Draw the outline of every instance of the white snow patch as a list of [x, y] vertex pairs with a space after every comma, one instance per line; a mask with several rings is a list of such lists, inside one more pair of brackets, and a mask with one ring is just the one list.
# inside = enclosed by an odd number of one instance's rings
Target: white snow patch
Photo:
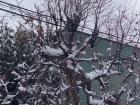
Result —
[[17, 68], [26, 68], [25, 65], [27, 65], [26, 62], [24, 62], [22, 63], [20, 65], [20, 62], [17, 66]]
[[12, 74], [16, 75], [18, 78], [19, 79], [22, 77], [17, 73], [14, 71], [12, 71]]
[[133, 73], [133, 70], [130, 68], [128, 68], [128, 71], [131, 73]]
[[75, 50], [75, 52], [74, 50], [72, 54], [69, 54], [68, 59], [75, 59], [75, 58], [79, 51]]
[[79, 72], [77, 71], [82, 70], [83, 71], [82, 65], [81, 67], [79, 63], [76, 65], [75, 72]]
[[91, 36], [87, 38], [86, 38], [84, 42], [87, 43], [88, 43], [92, 36]]
[[109, 48], [111, 47], [107, 48], [107, 52], [111, 52], [111, 48]]
[[89, 102], [91, 105], [105, 105], [103, 100], [95, 99], [94, 100], [91, 96]]
[[1, 103], [2, 105], [9, 104], [12, 102], [10, 101], [6, 101]]
[[118, 71], [109, 70], [109, 72], [106, 68], [102, 70], [95, 70], [91, 72], [87, 73], [85, 73], [85, 77], [90, 80], [96, 79], [97, 77], [104, 76], [108, 76], [116, 74], [120, 74], [119, 73]]
[[71, 70], [74, 70], [74, 66], [72, 65], [72, 61], [68, 60], [67, 63], [67, 68]]
[[51, 72], [56, 71], [57, 71], [57, 68], [53, 66], [49, 68], [49, 71], [53, 71]]
[[136, 98], [129, 98], [127, 99], [128, 103], [132, 103], [135, 99]]
[[49, 56], [53, 56], [57, 57], [65, 54], [64, 53], [62, 50], [63, 49], [57, 48], [57, 49], [49, 47], [50, 46], [44, 46], [46, 47], [42, 49], [42, 53], [43, 52]]
[[140, 81], [140, 79], [138, 78], [136, 78], [135, 81], [138, 85]]
[[137, 85], [140, 83], [140, 79], [138, 75], [137, 74], [135, 81]]
[[89, 73], [85, 73], [85, 77], [90, 80], [92, 80], [104, 74], [103, 71], [99, 70], [94, 70], [96, 71], [93, 71]]
[[17, 88], [21, 91], [26, 91], [28, 90], [24, 87], [21, 86]]
[[7, 95], [7, 99], [10, 99], [16, 96], [17, 95]]

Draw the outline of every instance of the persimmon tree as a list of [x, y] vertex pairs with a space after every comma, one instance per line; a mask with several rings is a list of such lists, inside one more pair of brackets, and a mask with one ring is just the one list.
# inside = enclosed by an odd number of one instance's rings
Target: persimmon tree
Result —
[[[117, 12], [112, 9], [112, 0], [45, 0], [44, 5], [46, 10], [42, 11], [40, 10], [39, 6], [35, 6], [37, 12], [33, 14], [25, 12], [21, 9], [19, 10], [21, 14], [30, 15], [27, 17], [21, 16], [25, 22], [19, 26], [15, 32], [11, 33], [10, 29], [1, 28], [1, 48], [0, 53], [3, 54], [0, 59], [3, 66], [1, 67], [2, 75], [4, 75], [4, 80], [2, 78], [0, 88], [5, 92], [1, 92], [0, 103], [4, 105], [18, 105], [20, 104], [27, 105], [79, 105], [81, 100], [81, 89], [84, 94], [84, 99], [88, 101], [86, 103], [89, 105], [110, 105], [131, 104], [138, 100], [139, 100], [138, 92], [139, 80], [139, 76], [136, 72], [137, 66], [139, 63], [138, 47], [129, 55], [124, 57], [123, 54], [125, 44], [130, 44], [133, 42], [126, 40], [132, 35], [137, 36], [139, 33], [137, 28], [139, 25], [138, 16], [133, 14], [127, 14], [127, 11], [121, 10]], [[105, 37], [110, 40], [108, 47], [106, 49], [107, 54], [105, 56], [101, 51], [96, 52], [94, 49], [97, 45], [97, 41], [99, 37]], [[82, 37], [82, 35], [78, 35], [78, 31], [86, 32], [86, 25], [91, 18], [93, 20], [89, 22], [93, 27], [91, 36]], [[120, 84], [113, 90], [111, 83], [118, 81]], [[85, 61], [90, 65], [90, 72], [86, 72], [89, 67], [85, 67]], [[10, 42], [7, 41], [11, 39], [6, 35], [13, 35]], [[114, 77], [118, 79], [113, 81]]]

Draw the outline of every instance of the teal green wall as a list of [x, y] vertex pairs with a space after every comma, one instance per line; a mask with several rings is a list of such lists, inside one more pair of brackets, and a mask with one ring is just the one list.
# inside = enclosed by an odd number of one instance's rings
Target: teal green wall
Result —
[[[95, 46], [94, 48], [87, 48], [86, 50], [86, 54], [81, 56], [84, 58], [88, 58], [91, 57], [94, 52], [98, 52], [104, 55], [104, 57], [107, 57], [108, 56], [107, 49], [108, 48], [110, 43], [112, 43], [111, 47], [113, 51], [112, 53], [116, 51], [114, 50], [116, 50], [119, 43], [114, 42], [106, 39], [100, 38], [99, 37], [96, 41]], [[124, 75], [120, 75], [122, 76], [114, 76], [110, 77], [112, 78], [110, 82], [110, 88], [111, 86], [110, 90], [117, 92], [121, 85], [122, 84], [121, 81], [124, 77]], [[130, 57], [133, 52], [135, 48], [131, 46], [125, 45], [123, 45], [123, 50], [122, 48], [121, 56], [125, 58], [126, 57]], [[82, 43], [83, 43], [85, 38], [90, 36], [91, 35], [80, 32], [77, 32], [75, 37], [75, 41], [77, 38], [79, 42]], [[81, 62], [81, 66], [82, 64], [84, 69], [86, 71], [84, 72], [88, 72], [92, 71], [92, 70], [91, 66], [89, 62], [83, 62], [85, 61]], [[86, 103], [87, 99], [86, 101], [86, 96], [83, 91], [84, 90], [80, 90], [81, 96], [80, 94], [81, 101], [81, 105], [87, 105]], [[92, 85], [93, 89], [97, 92], [99, 92], [99, 84], [96, 80], [94, 81], [93, 81]], [[136, 103], [135, 105], [140, 105], [140, 103]]]

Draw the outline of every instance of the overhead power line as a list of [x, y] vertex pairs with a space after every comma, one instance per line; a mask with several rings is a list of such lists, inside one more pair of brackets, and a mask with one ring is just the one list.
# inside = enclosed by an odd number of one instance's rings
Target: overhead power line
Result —
[[[53, 17], [51, 16], [40, 13], [37, 12], [26, 8], [22, 8], [24, 7], [19, 6], [6, 2], [0, 0], [0, 4], [1, 3], [11, 6], [9, 7], [15, 7], [13, 8], [17, 7], [15, 8], [23, 10], [33, 13], [41, 15], [39, 16], [43, 16], [51, 18]], [[31, 18], [31, 17], [23, 15], [24, 14], [20, 14], [12, 11], [2, 9], [6, 12], [7, 12], [21, 16], [22, 16], [26, 17]], [[78, 27], [83, 28], [93, 31], [95, 30], [92, 29], [87, 27], [81, 26]], [[100, 33], [108, 35], [107, 33], [100, 32]], [[56, 24], [48, 22], [53, 25], [57, 25]], [[42, 20], [42, 22], [44, 22], [49, 23], [47, 22]], [[36, 20], [40, 20], [35, 18], [34, 18]], [[56, 18], [58, 20], [62, 20], [57, 18]], [[65, 26], [61, 26], [61, 27], [65, 27], [66, 28]], [[59, 24], [58, 26], [60, 26]], [[65, 20], [65, 22], [66, 22], [66, 21]], [[68, 27], [67, 26], [67, 28], [68, 28]]]
[[[23, 17], [32, 18], [35, 20], [36, 20], [50, 24], [55, 25], [56, 25], [56, 24], [46, 21], [38, 19], [37, 18], [25, 15], [15, 12], [11, 11], [6, 9], [0, 8], [1, 11], [3, 11], [13, 14]], [[64, 27], [66, 26], [58, 25], [56, 26]]]
[[[15, 12], [1, 8], [0, 9], [2, 11], [4, 11], [9, 13], [14, 14], [18, 16], [24, 17], [31, 18], [30, 16], [25, 15]], [[31, 17], [35, 20], [39, 21], [53, 25], [55, 25], [57, 24], [46, 21], [38, 19], [34, 17]], [[100, 33], [106, 35], [110, 35], [108, 33], [102, 32], [100, 30]], [[70, 27], [66, 27], [61, 25], [56, 25], [64, 28], [68, 28], [67, 29]], [[115, 38], [117, 36], [114, 35], [112, 35], [110, 36]], [[130, 41], [132, 40], [128, 40], [126, 41]], [[135, 41], [134, 43], [136, 43]], [[81, 27], [82, 27], [82, 26], [81, 25]], [[83, 28], [84, 28], [84, 27], [83, 26]], [[92, 29], [91, 28], [91, 30], [92, 30]]]
[[[52, 18], [52, 16], [47, 15], [40, 13], [37, 12], [26, 8], [24, 8], [20, 6], [19, 6], [6, 2], [0, 0], [0, 3], [6, 4], [7, 5], [11, 7], [12, 7], [23, 10], [33, 13], [38, 14], [41, 16]], [[81, 26], [79, 26], [79, 27], [87, 29], [93, 31], [93, 29], [87, 27]], [[57, 20], [61, 20], [62, 19], [56, 18]], [[66, 21], [65, 20], [65, 22], [66, 22]]]
[[[39, 21], [53, 25], [59, 26], [64, 28], [68, 28], [67, 29], [70, 27], [67, 27], [53, 23], [47, 21], [41, 20], [37, 18], [36, 18], [33, 16], [29, 16], [19, 13], [12, 11], [6, 9], [0, 8], [1, 11], [4, 11], [9, 13], [14, 14], [18, 16], [24, 17], [31, 18], [35, 20]], [[5, 2], [0, 0], [0, 3], [2, 3], [6, 5], [8, 5], [8, 7], [11, 7], [19, 9], [24, 10], [27, 12], [27, 11], [31, 13], [40, 14], [40, 16], [45, 16], [46, 17], [53, 18], [51, 16], [36, 12], [29, 9], [24, 8], [16, 5]], [[93, 31], [93, 29], [87, 27], [81, 26], [78, 27], [86, 29]], [[109, 36], [109, 34], [104, 32], [99, 31], [101, 32], [99, 33]], [[110, 36], [115, 38], [117, 36], [113, 35], [110, 35]], [[128, 41], [132, 41], [133, 40], [126, 40]], [[55, 18], [58, 20], [61, 20], [57, 18]], [[137, 43], [138, 42], [134, 42], [134, 40], [133, 43]]]
[[[13, 7], [17, 9], [24, 10], [32, 13], [39, 14], [41, 16], [52, 18], [52, 16], [46, 15], [32, 10], [25, 8], [24, 8], [20, 6], [19, 6], [6, 2], [0, 0], [0, 3], [7, 5], [11, 7]], [[61, 20], [57, 18], [55, 18], [58, 20]]]
[[[5, 2], [0, 0], [0, 4], [1, 3], [8, 5], [12, 7], [17, 7], [15, 8], [20, 9], [28, 11], [36, 14], [41, 14], [39, 15], [44, 16], [47, 17], [52, 18], [52, 16], [47, 15], [36, 12], [29, 9], [24, 8], [10, 3]], [[31, 17], [23, 15], [24, 14], [20, 14], [12, 11], [6, 10], [1, 8], [0, 10], [2, 10], [6, 12], [7, 12], [21, 16], [22, 16], [26, 17], [31, 18]], [[81, 26], [78, 27], [83, 28], [93, 31], [93, 29], [87, 27]], [[48, 22], [51, 24], [56, 25], [56, 24]], [[57, 18], [55, 18], [58, 20], [61, 20]], [[43, 21], [41, 22], [47, 22], [45, 21], [41, 20]], [[66, 28], [65, 26], [61, 26], [61, 27], [65, 27]], [[34, 19], [37, 20], [39, 19]], [[58, 26], [60, 26], [59, 24]], [[65, 22], [66, 22], [66, 21], [65, 20]], [[104, 32], [104, 34], [105, 34], [105, 33]]]

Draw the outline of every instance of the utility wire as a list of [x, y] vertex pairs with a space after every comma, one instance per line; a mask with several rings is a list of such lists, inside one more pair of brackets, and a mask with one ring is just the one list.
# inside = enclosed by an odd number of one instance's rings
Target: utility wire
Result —
[[[31, 18], [35, 20], [36, 20], [46, 23], [58, 26], [65, 28], [69, 28], [61, 25], [56, 24], [46, 21], [38, 19], [37, 18], [25, 15], [15, 12], [1, 8], [0, 9], [2, 11], [3, 11], [13, 14], [24, 17]], [[24, 8], [10, 3], [5, 2], [0, 0], [0, 4], [1, 3], [5, 4], [11, 7], [15, 7], [13, 8], [17, 7], [15, 8], [20, 9], [30, 12], [37, 14], [40, 14], [40, 16], [45, 16], [46, 17], [53, 18], [51, 16], [43, 14], [33, 11], [29, 9]], [[81, 26], [78, 27], [83, 28], [93, 31], [93, 29], [87, 27]], [[110, 35], [108, 33], [102, 32], [100, 31], [99, 33], [106, 35]], [[113, 37], [117, 37], [115, 35], [111, 35]], [[57, 18], [55, 18], [58, 20], [61, 20]], [[130, 41], [132, 40], [128, 40], [126, 41]], [[132, 41], [135, 43], [138, 43], [136, 42]], [[5, 6], [5, 5], [4, 4], [4, 6]]]
[[15, 12], [11, 11], [6, 9], [0, 8], [1, 11], [3, 11], [13, 14], [20, 16], [30, 18], [34, 18], [32, 19], [36, 20], [46, 23], [58, 26], [65, 27], [66, 29], [66, 27], [61, 25], [57, 25], [53, 23], [46, 21], [38, 19], [37, 18], [25, 15]]
[[[17, 7], [17, 8], [29, 11], [37, 14], [37, 12], [31, 10], [18, 6], [5, 2], [4, 2], [0, 0], [0, 3], [3, 3], [9, 5], [13, 7]], [[25, 17], [30, 18], [31, 18], [31, 16], [24, 15], [19, 13], [8, 10], [1, 8], [0, 9], [0, 10], [13, 14]], [[93, 29], [87, 27], [81, 26], [78, 27], [83, 28], [93, 31]], [[57, 25], [56, 24], [49, 22], [41, 20], [43, 22], [48, 23], [53, 25]], [[40, 15], [52, 18], [52, 17], [47, 15], [41, 14], [39, 12]], [[35, 18], [32, 17], [33, 19], [41, 21], [39, 19]], [[66, 28], [65, 26], [58, 25], [56, 26], [60, 26]], [[99, 32], [107, 35], [108, 35], [108, 34], [101, 32]], [[58, 20], [61, 20], [57, 18], [55, 18]], [[68, 28], [68, 27], [67, 26], [67, 28]]]
[[[52, 16], [47, 15], [36, 12], [29, 9], [24, 8], [10, 3], [5, 2], [0, 0], [0, 4], [1, 3], [8, 5], [12, 7], [16, 7], [16, 8], [28, 11], [36, 14], [40, 14], [40, 16], [44, 16], [47, 17], [52, 18]], [[81, 26], [78, 27], [83, 28], [93, 31], [95, 30], [87, 27]], [[100, 33], [108, 35], [107, 33], [100, 32]], [[57, 18], [56, 18], [58, 20], [62, 20]], [[41, 22], [45, 22], [47, 21], [43, 21]], [[54, 22], [53, 25], [55, 25]], [[37, 20], [39, 19], [34, 19]], [[58, 26], [60, 26], [59, 24]], [[64, 27], [63, 25], [62, 27]], [[27, 17], [27, 16], [26, 15], [26, 17]], [[65, 22], [66, 22], [66, 21], [65, 20]]]
[[[0, 4], [1, 3], [8, 5], [12, 7], [17, 7], [15, 8], [20, 9], [30, 12], [37, 14], [41, 15], [39, 16], [43, 16], [47, 17], [52, 18], [52, 16], [47, 15], [40, 13], [39, 13], [35, 11], [29, 10], [31, 9], [24, 8], [20, 6], [15, 5], [10, 3], [5, 2], [0, 0]], [[58, 20], [62, 20], [57, 18], [56, 18]]]
[[[0, 9], [2, 11], [4, 11], [9, 13], [14, 14], [18, 16], [24, 17], [31, 18], [31, 16], [24, 15], [19, 13], [8, 10], [1, 8]], [[61, 25], [57, 25], [53, 23], [46, 21], [38, 19], [34, 17], [32, 17], [33, 19], [39, 21], [53, 25], [58, 26], [65, 28], [69, 29], [68, 28], [70, 27], [66, 27]], [[110, 35], [108, 33], [102, 32], [100, 31], [99, 33], [106, 35]], [[114, 38], [118, 36], [112, 35], [111, 36], [111, 37], [115, 37]], [[128, 41], [132, 41], [133, 40], [126, 40]], [[134, 42], [134, 40], [133, 43], [137, 43], [138, 42]], [[81, 27], [82, 27], [82, 26], [81, 25]]]
[[[41, 14], [39, 15], [47, 17], [52, 18], [52, 16], [47, 15], [40, 13], [39, 13], [35, 11], [29, 10], [31, 9], [24, 8], [20, 6], [15, 5], [7, 2], [5, 2], [1, 0], [0, 0], [0, 4], [1, 3], [8, 5], [12, 7], [16, 7], [16, 8], [28, 11], [36, 14]], [[80, 26], [79, 27], [87, 29], [92, 31], [95, 30], [87, 27], [81, 26]], [[100, 33], [106, 34], [109, 35], [107, 33], [101, 32]], [[56, 18], [58, 20], [62, 20], [57, 18]], [[27, 15], [26, 17], [28, 17]], [[46, 22], [45, 20], [44, 22]], [[54, 23], [53, 25], [55, 25]], [[64, 27], [63, 25], [62, 27]], [[31, 17], [30, 16], [30, 18], [31, 18]], [[36, 19], [35, 18], [35, 20], [36, 20]], [[37, 20], [38, 20], [38, 19], [37, 18]], [[65, 20], [65, 22], [66, 22], [66, 21]], [[58, 26], [59, 26], [59, 25], [58, 24]]]
[[[29, 9], [24, 8], [10, 3], [5, 2], [0, 0], [0, 4], [1, 3], [8, 5], [12, 7], [17, 7], [15, 8], [20, 9], [30, 12], [37, 14], [39, 14], [41, 16], [52, 18], [52, 16], [47, 15], [36, 12]], [[87, 27], [81, 26], [78, 27], [83, 28], [93, 31], [93, 29]], [[61, 20], [62, 19], [56, 18], [57, 20]], [[66, 21], [65, 20], [65, 22], [66, 22]]]
[[[8, 5], [12, 7], [17, 7], [15, 8], [20, 9], [28, 11], [33, 13], [40, 14], [42, 16], [43, 16], [47, 17], [52, 18], [51, 16], [43, 14], [33, 11], [29, 9], [24, 8], [10, 3], [5, 2], [0, 0], [0, 4], [1, 3]], [[14, 14], [21, 16], [27, 17], [30, 18], [32, 18], [26, 15], [20, 14], [16, 12], [11, 11], [1, 8], [0, 9], [0, 10]], [[87, 27], [81, 26], [78, 27], [83, 28], [93, 31], [93, 29]], [[57, 25], [56, 24], [48, 22], [53, 25]], [[40, 19], [34, 18], [35, 20], [39, 20]], [[42, 20], [42, 22], [44, 22], [49, 23], [47, 22]], [[61, 20], [57, 18], [55, 18], [58, 20]], [[65, 27], [66, 28], [65, 26], [61, 26], [61, 27]], [[58, 26], [60, 26], [59, 24]], [[65, 22], [66, 22], [66, 21], [65, 20]]]
[[[45, 23], [52, 24], [52, 25], [56, 25], [55, 23], [51, 23], [52, 22], [44, 21], [44, 20], [41, 20], [34, 17], [28, 16], [27, 15], [24, 15], [19, 13], [8, 10], [11, 10], [3, 9], [3, 8], [0, 8], [1, 11], [9, 12], [8, 13], [15, 14], [15, 15], [22, 16], [22, 17], [33, 18], [34, 20], [38, 20]], [[61, 25], [57, 25], [57, 26], [64, 27], [64, 28], [69, 28]], [[86, 28], [86, 27], [83, 27], [83, 28]], [[103, 32], [100, 32], [100, 33], [103, 33]], [[90, 29], [93, 30], [93, 29]], [[82, 26], [81, 26], [82, 27]], [[105, 33], [104, 34], [105, 34]]]

